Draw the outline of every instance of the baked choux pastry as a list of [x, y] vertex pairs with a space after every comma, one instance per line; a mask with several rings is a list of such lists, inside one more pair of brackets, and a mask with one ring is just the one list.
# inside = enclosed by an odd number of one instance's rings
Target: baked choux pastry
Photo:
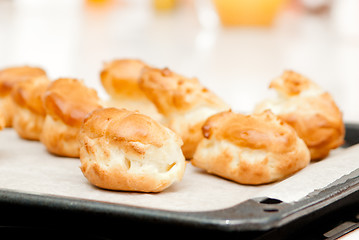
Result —
[[3, 130], [5, 127], [6, 122], [5, 121], [5, 117], [3, 112], [2, 111], [1, 109], [0, 111], [0, 130]]
[[205, 120], [212, 115], [222, 111], [228, 110], [231, 108], [217, 96], [209, 90], [201, 85], [197, 78], [187, 78], [171, 71], [167, 68], [161, 69], [149, 68], [145, 68], [141, 77], [140, 86], [148, 97], [156, 106], [160, 113], [164, 115], [166, 119], [166, 125], [171, 129], [181, 136], [184, 143], [182, 149], [185, 156], [188, 159], [192, 158], [198, 143], [202, 138], [201, 128]]
[[84, 85], [83, 82], [76, 79], [64, 78], [60, 78], [50, 83], [43, 96], [43, 100], [46, 116], [42, 132], [40, 136], [40, 140], [46, 147], [49, 152], [57, 155], [69, 157], [79, 157], [79, 148], [78, 135], [83, 121], [87, 114], [96, 109], [101, 108], [100, 101], [96, 91]]
[[293, 127], [304, 141], [307, 145], [310, 151], [312, 160], [318, 160], [327, 156], [331, 150], [336, 148], [344, 143], [345, 130], [341, 112], [335, 103], [332, 97], [329, 93], [324, 91], [316, 84], [307, 78], [293, 71], [285, 71], [280, 77], [273, 80], [270, 85], [270, 88], [274, 88], [278, 94], [277, 98], [265, 100], [257, 105], [254, 112], [260, 112], [269, 109], [281, 119]]
[[153, 103], [149, 100], [139, 86], [139, 80], [143, 69], [147, 66], [143, 61], [132, 59], [119, 59], [105, 64], [103, 69], [100, 75], [102, 84], [107, 93], [110, 95], [110, 99], [104, 103], [108, 107], [126, 108], [126, 109], [139, 112], [149, 116], [156, 120], [161, 122], [163, 117], [162, 115], [158, 113], [157, 109]]
[[19, 67], [12, 67], [0, 70], [0, 106], [5, 117], [6, 127], [12, 127], [12, 121], [14, 108], [12, 98], [10, 93], [14, 85], [19, 82], [30, 79], [40, 77], [46, 77], [46, 73], [43, 69], [35, 67], [25, 66]]
[[14, 105], [13, 127], [20, 137], [30, 140], [39, 140], [46, 114], [45, 110], [43, 106], [42, 97], [48, 86], [50, 82], [47, 77], [43, 76], [42, 77], [38, 77], [19, 82], [16, 84], [14, 86], [11, 93]]
[[93, 111], [84, 121], [79, 134], [81, 169], [85, 177], [94, 185], [105, 189], [129, 191], [152, 192], [159, 192], [165, 189], [175, 182], [180, 181], [184, 173], [185, 167], [185, 159], [181, 150], [182, 141], [179, 136], [172, 131], [146, 115], [124, 109], [112, 108], [107, 108]]
[[258, 114], [248, 115], [237, 114], [230, 111], [215, 114], [208, 119], [203, 126], [203, 132], [204, 138], [199, 144], [192, 160], [192, 164], [209, 172], [242, 184], [263, 184], [268, 183], [282, 179], [298, 171], [308, 165], [310, 161], [310, 153], [303, 140], [299, 138], [295, 130], [269, 111]]

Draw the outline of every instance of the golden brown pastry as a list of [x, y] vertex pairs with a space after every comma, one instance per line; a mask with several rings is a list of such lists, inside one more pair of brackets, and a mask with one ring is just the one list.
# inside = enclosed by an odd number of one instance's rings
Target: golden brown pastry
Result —
[[191, 162], [195, 166], [204, 169], [209, 172], [237, 182], [243, 184], [261, 184], [268, 183], [282, 179], [298, 171], [308, 165], [310, 161], [310, 153], [303, 140], [299, 138], [295, 130], [269, 111], [258, 114], [248, 115], [237, 114], [229, 111], [210, 116], [203, 126], [203, 132], [204, 138], [199, 144]]
[[42, 97], [46, 89], [50, 82], [47, 77], [44, 76], [40, 77], [34, 78], [19, 82], [13, 86], [12, 93], [11, 93], [14, 106], [13, 127], [20, 137], [30, 140], [39, 140], [46, 114], [45, 110], [43, 106]]
[[105, 64], [104, 68], [101, 73], [101, 82], [107, 92], [110, 96], [110, 99], [105, 104], [109, 107], [125, 108], [129, 110], [138, 111], [149, 116], [158, 121], [162, 121], [162, 116], [157, 110], [153, 103], [149, 100], [139, 86], [139, 80], [143, 69], [147, 66], [143, 61], [132, 59], [119, 59]]
[[5, 127], [6, 122], [5, 121], [5, 117], [1, 109], [0, 112], [0, 130], [3, 130]]
[[163, 69], [147, 68], [143, 72], [140, 82], [140, 86], [148, 97], [156, 106], [161, 114], [166, 117], [166, 125], [171, 129], [181, 136], [184, 143], [182, 149], [185, 156], [188, 159], [192, 158], [194, 152], [199, 141], [202, 139], [201, 128], [205, 120], [210, 116], [216, 113], [229, 109], [229, 106], [225, 103], [217, 96], [206, 88], [201, 85], [197, 78], [187, 78], [171, 71], [167, 68]]
[[181, 150], [182, 141], [179, 136], [167, 128], [145, 115], [123, 109], [111, 108], [107, 108], [93, 111], [85, 120], [80, 132], [79, 139], [81, 147], [80, 157], [81, 161], [81, 169], [84, 175], [92, 184], [105, 189], [130, 191], [153, 192], [158, 192], [163, 190], [175, 182], [181, 180], [185, 169], [185, 160]]
[[60, 78], [51, 83], [45, 92], [43, 97], [44, 107], [46, 111], [46, 118], [40, 138], [41, 142], [45, 145], [48, 151], [57, 155], [71, 157], [79, 157], [79, 151], [78, 134], [83, 121], [87, 114], [96, 109], [101, 108], [100, 100], [95, 90], [87, 87], [83, 83], [83, 82], [76, 79], [64, 78]]
[[344, 140], [345, 131], [342, 114], [329, 93], [324, 91], [316, 84], [307, 78], [293, 71], [285, 71], [282, 76], [273, 80], [270, 85], [270, 88], [274, 88], [278, 93], [278, 98], [265, 100], [256, 106], [255, 111], [256, 113], [269, 109], [294, 128], [307, 145], [311, 153], [311, 159], [314, 160], [322, 159], [328, 155], [331, 149], [334, 149], [343, 144]]
[[10, 95], [12, 89], [15, 84], [22, 81], [34, 78], [41, 77], [46, 77], [46, 72], [40, 68], [27, 66], [23, 66], [19, 67], [13, 67], [4, 69], [0, 71], [0, 105], [5, 118], [6, 123], [6, 127], [12, 127], [12, 120], [14, 108], [12, 99]]

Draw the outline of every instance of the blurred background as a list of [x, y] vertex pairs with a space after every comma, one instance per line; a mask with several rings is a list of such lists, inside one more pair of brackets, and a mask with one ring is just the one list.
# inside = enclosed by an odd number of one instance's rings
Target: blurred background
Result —
[[21, 65], [39, 66], [45, 69], [52, 80], [61, 77], [71, 77], [83, 79], [86, 84], [97, 89], [101, 97], [107, 97], [100, 84], [99, 74], [105, 62], [120, 58], [138, 58], [155, 67], [168, 67], [172, 70], [188, 77], [198, 77], [203, 84], [226, 100], [235, 110], [246, 113], [251, 112], [255, 104], [274, 93], [268, 90], [269, 82], [287, 69], [294, 70], [310, 78], [331, 93], [344, 114], [345, 122], [359, 122], [359, 0], [149, 0], [0, 0], [0, 68]]

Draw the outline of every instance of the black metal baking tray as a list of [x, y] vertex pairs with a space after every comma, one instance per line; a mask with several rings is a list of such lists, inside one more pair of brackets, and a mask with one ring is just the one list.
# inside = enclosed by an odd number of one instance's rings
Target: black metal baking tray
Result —
[[[356, 204], [359, 200], [359, 168], [344, 176], [323, 189], [317, 190], [300, 200], [292, 203], [283, 202], [279, 199], [263, 198], [251, 199], [229, 208], [213, 211], [191, 212], [182, 212], [159, 210], [125, 205], [55, 196], [42, 195], [4, 190], [0, 190], [0, 210], [2, 214], [0, 226], [9, 226], [17, 233], [20, 226], [29, 229], [39, 228], [43, 233], [45, 228], [49, 231], [56, 229], [58, 237], [65, 233], [66, 229], [73, 232], [86, 227], [87, 231], [80, 231], [82, 235], [91, 233], [97, 236], [116, 237], [119, 231], [123, 233], [134, 228], [136, 235], [143, 233], [147, 234], [172, 230], [176, 230], [175, 237], [190, 231], [217, 235], [244, 236], [250, 238], [272, 237], [279, 238], [286, 238], [291, 233], [305, 225], [331, 213], [339, 214], [356, 211]], [[346, 147], [359, 143], [359, 124], [346, 124]]]

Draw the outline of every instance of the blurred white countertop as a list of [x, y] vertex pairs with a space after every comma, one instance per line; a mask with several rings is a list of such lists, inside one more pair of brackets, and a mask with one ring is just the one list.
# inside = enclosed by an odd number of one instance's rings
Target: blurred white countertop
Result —
[[336, 11], [318, 15], [287, 10], [281, 13], [272, 27], [268, 28], [233, 27], [229, 28], [223, 27], [211, 18], [205, 18], [211, 10], [208, 1], [199, 1], [195, 4], [184, 4], [171, 12], [155, 12], [149, 0], [114, 1], [108, 6], [95, 7], [85, 1], [0, 0], [0, 68], [24, 64], [43, 67], [51, 79], [62, 77], [72, 77], [83, 79], [87, 85], [95, 87], [102, 98], [106, 96], [100, 84], [99, 75], [104, 62], [119, 58], [138, 58], [155, 67], [168, 67], [174, 71], [189, 77], [195, 76], [206, 86], [226, 100], [235, 111], [250, 112], [256, 103], [273, 93], [268, 88], [269, 82], [287, 69], [294, 70], [310, 78], [331, 93], [344, 115], [344, 120], [348, 122], [359, 122], [359, 23], [341, 17], [339, 10], [344, 7], [334, 1]]

